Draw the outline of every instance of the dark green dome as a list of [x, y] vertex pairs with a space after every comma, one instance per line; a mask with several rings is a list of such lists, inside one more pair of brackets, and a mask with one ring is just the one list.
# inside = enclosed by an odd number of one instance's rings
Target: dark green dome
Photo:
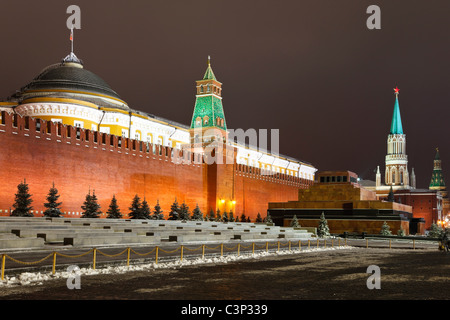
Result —
[[72, 90], [109, 96], [117, 99], [121, 99], [119, 95], [101, 78], [95, 74], [83, 68], [81, 64], [72, 62], [64, 62], [62, 63], [53, 65], [46, 68], [26, 86], [20, 91], [24, 92], [32, 90], [48, 91], [55, 90]]

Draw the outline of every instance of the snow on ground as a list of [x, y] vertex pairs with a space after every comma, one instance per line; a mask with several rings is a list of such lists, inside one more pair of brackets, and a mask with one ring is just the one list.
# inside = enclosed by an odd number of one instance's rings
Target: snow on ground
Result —
[[173, 269], [180, 268], [184, 266], [189, 266], [203, 264], [216, 264], [233, 262], [242, 260], [255, 259], [274, 256], [300, 254], [310, 252], [326, 252], [347, 249], [355, 249], [354, 247], [348, 246], [341, 246], [339, 247], [317, 248], [297, 250], [284, 250], [273, 252], [268, 252], [264, 251], [260, 252], [240, 254], [230, 254], [225, 256], [207, 257], [203, 259], [201, 257], [165, 262], [142, 264], [137, 265], [109, 266], [101, 269], [83, 268], [77, 269], [80, 271], [72, 272], [62, 271], [53, 273], [51, 272], [44, 273], [38, 272], [25, 272], [15, 276], [6, 276], [2, 282], [0, 279], [0, 287], [4, 287], [34, 285], [41, 285], [46, 281], [57, 279], [67, 279], [76, 275], [85, 276], [89, 275], [110, 274], [120, 274], [132, 271], [151, 271], [157, 269]]

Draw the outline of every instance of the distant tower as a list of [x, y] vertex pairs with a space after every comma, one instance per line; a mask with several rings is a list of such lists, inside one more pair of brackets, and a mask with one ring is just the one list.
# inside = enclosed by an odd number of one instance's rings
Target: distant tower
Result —
[[410, 181], [411, 187], [412, 189], [416, 189], [416, 176], [414, 170], [414, 168], [412, 168], [411, 175], [411, 183]]
[[387, 141], [387, 153], [385, 162], [386, 166], [385, 175], [385, 185], [397, 186], [401, 188], [409, 188], [409, 175], [407, 166], [408, 162], [406, 151], [406, 136], [403, 132], [402, 124], [398, 99], [399, 89], [395, 88], [394, 90], [396, 97], [390, 131]]
[[434, 190], [446, 191], [446, 188], [443, 176], [440, 157], [438, 148], [436, 148], [436, 153], [434, 161], [434, 168], [432, 174], [431, 181], [429, 187], [429, 189]]
[[380, 171], [379, 166], [377, 166], [376, 179], [376, 186], [377, 188], [381, 186], [381, 175]]
[[190, 130], [191, 144], [200, 144], [209, 143], [215, 141], [225, 143], [227, 139], [227, 129], [224, 112], [222, 104], [222, 83], [218, 82], [211, 67], [210, 57], [208, 57], [207, 69], [202, 80], [196, 81], [196, 100]]

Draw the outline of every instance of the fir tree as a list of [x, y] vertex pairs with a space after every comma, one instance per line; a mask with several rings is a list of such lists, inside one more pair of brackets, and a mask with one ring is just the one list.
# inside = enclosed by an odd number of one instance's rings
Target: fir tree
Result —
[[232, 210], [230, 210], [229, 217], [229, 221], [231, 222], [235, 222], [235, 220], [234, 215]]
[[190, 216], [190, 213], [189, 208], [184, 201], [180, 207], [180, 210], [179, 219], [184, 221], [189, 220]]
[[247, 222], [250, 223], [251, 221], [250, 217], [247, 217]]
[[294, 215], [290, 225], [291, 227], [295, 228], [299, 227], [298, 219], [297, 219], [296, 215]]
[[380, 233], [382, 235], [392, 235], [392, 233], [391, 233], [389, 225], [388, 225], [385, 220], [381, 228]]
[[175, 200], [171, 207], [169, 215], [168, 220], [178, 220], [180, 215], [180, 208], [176, 199]]
[[442, 228], [435, 223], [432, 223], [432, 224], [428, 233], [428, 237], [435, 238], [440, 238], [444, 232]]
[[273, 222], [273, 221], [269, 213], [267, 213], [266, 220], [267, 225], [268, 224], [272, 224]]
[[390, 190], [388, 196], [387, 201], [392, 202], [396, 201], [395, 200], [395, 199], [392, 186], [391, 185]]
[[257, 223], [263, 222], [262, 218], [259, 212], [258, 211], [257, 216], [255, 222], [259, 222]]
[[122, 214], [119, 207], [117, 203], [117, 200], [114, 194], [113, 197], [111, 200], [109, 207], [107, 211], [107, 218], [112, 219], [118, 219], [122, 218]]
[[221, 213], [219, 209], [217, 209], [216, 214], [215, 220], [216, 222], [220, 222], [222, 217]]
[[81, 207], [83, 211], [82, 214], [82, 218], [99, 218], [100, 214], [101, 214], [100, 207], [100, 206], [97, 201], [98, 201], [96, 194], [95, 196], [95, 190], [91, 196], [90, 191], [89, 191], [88, 195], [86, 195], [86, 199], [83, 206]]
[[57, 202], [60, 196], [58, 193], [58, 191], [55, 187], [54, 182], [51, 189], [50, 187], [50, 189], [47, 198], [46, 197], [47, 202], [43, 204], [45, 208], [47, 208], [44, 212], [44, 216], [51, 217], [59, 217], [64, 214], [60, 211], [60, 207], [62, 203], [61, 202]]
[[214, 209], [211, 209], [209, 215], [209, 221], [214, 221], [215, 219], [215, 214], [213, 210]]
[[325, 218], [324, 212], [323, 211], [320, 218], [319, 225], [317, 231], [317, 235], [322, 238], [330, 235], [329, 230], [328, 224], [326, 219]]
[[155, 220], [163, 220], [164, 218], [163, 212], [159, 204], [159, 200], [157, 200], [157, 204], [155, 205], [152, 218]]
[[142, 203], [140, 212], [141, 214], [141, 219], [150, 219], [150, 217], [151, 213], [150, 208], [147, 201], [146, 200], [145, 196], [144, 199]]
[[132, 219], [142, 219], [143, 217], [142, 210], [142, 206], [141, 202], [140, 197], [136, 194], [133, 199], [130, 207], [129, 208], [130, 212], [129, 213], [129, 217]]
[[237, 215], [235, 219], [235, 222], [239, 222], [239, 216]]
[[245, 217], [245, 213], [242, 213], [241, 217], [240, 218], [241, 223], [242, 222], [246, 222], [247, 220], [246, 215]]
[[198, 205], [199, 204], [197, 204], [192, 213], [192, 220], [197, 221], [202, 221], [203, 219], [203, 214], [200, 209]]
[[398, 236], [402, 237], [406, 235], [405, 232], [401, 226], [397, 233]]
[[223, 222], [227, 222], [229, 221], [228, 214], [226, 211], [222, 214], [221, 220], [222, 219]]
[[25, 217], [32, 217], [33, 215], [30, 211], [34, 208], [30, 205], [33, 201], [29, 192], [28, 183], [27, 185], [25, 180], [19, 184], [18, 187], [18, 191], [15, 196], [15, 204], [14, 202], [13, 206], [15, 209], [11, 212], [10, 216]]

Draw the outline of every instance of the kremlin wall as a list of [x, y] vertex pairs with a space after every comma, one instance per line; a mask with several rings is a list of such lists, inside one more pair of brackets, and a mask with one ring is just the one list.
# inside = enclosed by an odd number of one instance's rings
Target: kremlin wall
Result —
[[[4, 102], [0, 102], [1, 119], [0, 126], [0, 173], [2, 180], [0, 187], [0, 215], [9, 217], [17, 189], [17, 185], [25, 179], [32, 195], [33, 216], [41, 216], [48, 192], [54, 182], [61, 196], [62, 209], [66, 217], [79, 217], [83, 214], [81, 208], [87, 193], [95, 191], [104, 216], [114, 194], [122, 213], [126, 219], [133, 196], [145, 197], [151, 208], [159, 202], [166, 218], [175, 199], [181, 204], [185, 202], [191, 210], [198, 204], [204, 215], [211, 211], [232, 212], [236, 216], [244, 214], [254, 220], [258, 213], [265, 217], [269, 201], [279, 202], [297, 199], [299, 189], [313, 185], [316, 169], [308, 163], [262, 150], [233, 141], [228, 141], [227, 129], [222, 104], [221, 83], [216, 80], [209, 61], [205, 77], [197, 82], [197, 93], [191, 127], [131, 109], [126, 104], [102, 79], [84, 68], [82, 62], [72, 53], [60, 63], [47, 67], [30, 83]], [[225, 151], [221, 156], [229, 160], [222, 164], [206, 162], [208, 155], [203, 152], [207, 146], [221, 147]], [[204, 128], [217, 131], [217, 135], [199, 137], [196, 133]]]

